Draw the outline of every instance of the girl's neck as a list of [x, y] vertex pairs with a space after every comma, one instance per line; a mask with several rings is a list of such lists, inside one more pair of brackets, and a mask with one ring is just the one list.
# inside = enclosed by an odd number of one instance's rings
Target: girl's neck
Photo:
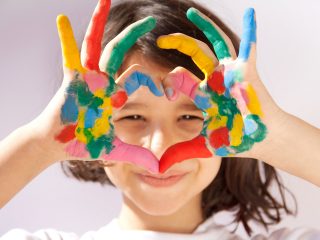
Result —
[[122, 229], [133, 230], [148, 230], [160, 232], [183, 233], [192, 233], [203, 221], [201, 206], [201, 193], [186, 204], [173, 214], [164, 216], [156, 216], [150, 215], [144, 212], [140, 209], [129, 199], [123, 194], [123, 201], [121, 211], [119, 217], [118, 216], [120, 226]]

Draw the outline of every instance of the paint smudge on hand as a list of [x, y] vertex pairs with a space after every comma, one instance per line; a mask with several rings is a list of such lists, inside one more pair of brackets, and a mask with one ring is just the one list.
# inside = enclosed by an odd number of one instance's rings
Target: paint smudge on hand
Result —
[[[122, 63], [125, 55], [140, 37], [152, 30], [155, 26], [155, 18], [149, 17], [129, 26], [126, 33], [111, 46], [111, 53], [106, 65], [106, 73], [100, 70], [99, 63], [101, 52], [101, 43], [110, 7], [110, 0], [99, 0], [98, 4], [91, 19], [85, 38], [81, 54], [83, 65], [81, 63], [80, 55], [70, 22], [66, 16], [60, 15], [57, 19], [57, 25], [60, 39], [64, 65], [68, 70], [68, 74], [73, 76], [68, 78], [69, 83], [65, 93], [65, 101], [61, 109], [60, 117], [63, 128], [56, 134], [55, 139], [60, 142], [66, 144], [65, 150], [70, 156], [83, 157], [89, 157], [92, 159], [96, 159], [110, 153], [114, 147], [113, 143], [115, 136], [112, 121], [112, 109], [122, 107], [127, 100], [127, 92], [115, 83], [114, 76]], [[141, 85], [148, 84], [150, 88], [155, 94], [160, 95], [159, 91], [152, 82], [145, 77], [141, 79], [141, 73], [135, 73], [130, 79], [138, 79], [142, 81], [133, 89], [128, 89], [130, 94], [136, 90]]]
[[250, 150], [255, 142], [261, 142], [266, 136], [267, 132], [267, 128], [262, 121], [263, 114], [258, 97], [250, 82], [246, 81], [244, 76], [253, 44], [256, 44], [256, 27], [254, 10], [250, 8], [245, 12], [243, 20], [243, 33], [241, 41], [239, 55], [237, 59], [233, 61], [227, 44], [211, 20], [196, 9], [190, 8], [187, 13], [188, 19], [203, 31], [213, 47], [220, 64], [216, 68], [207, 66], [214, 66], [214, 61], [208, 63], [208, 59], [213, 58], [213, 53], [209, 53], [197, 40], [183, 34], [168, 35], [162, 36], [158, 39], [157, 43], [160, 48], [167, 49], [175, 49], [190, 56], [197, 66], [202, 70], [206, 77], [201, 81], [186, 69], [173, 72], [170, 77], [170, 86], [172, 94], [168, 98], [174, 100], [179, 92], [185, 94], [191, 98], [200, 110], [204, 112], [205, 119], [203, 128], [201, 134], [205, 137], [207, 146], [215, 155], [222, 156], [232, 156], [238, 153]]

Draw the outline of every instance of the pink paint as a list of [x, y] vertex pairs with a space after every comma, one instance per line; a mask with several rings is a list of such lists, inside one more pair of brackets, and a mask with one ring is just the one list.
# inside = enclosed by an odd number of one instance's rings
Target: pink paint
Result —
[[89, 157], [88, 150], [87, 152], [86, 145], [84, 143], [80, 142], [77, 140], [73, 140], [73, 141], [69, 143], [65, 149], [67, 153], [68, 153], [72, 156], [81, 158], [85, 158]]
[[173, 100], [177, 98], [177, 93], [180, 92], [181, 92], [193, 99], [195, 98], [196, 92], [198, 88], [198, 84], [199, 84], [196, 80], [192, 78], [188, 72], [175, 72], [177, 73], [172, 73], [168, 76], [175, 91], [175, 93], [171, 98], [171, 100]]
[[246, 103], [247, 106], [249, 103], [249, 98], [247, 92], [247, 82], [243, 82], [242, 84], [242, 88], [241, 86], [240, 90], [243, 98]]
[[108, 81], [105, 75], [101, 73], [98, 73], [93, 71], [89, 71], [84, 74], [84, 78], [91, 92], [93, 93], [97, 90], [100, 89], [104, 89], [108, 85]]
[[236, 99], [238, 108], [240, 111], [242, 115], [244, 115], [249, 114], [248, 110], [246, 106], [247, 106], [248, 98], [247, 94], [244, 95], [243, 93], [245, 90], [240, 82], [236, 82], [232, 87], [230, 91], [230, 94]]
[[158, 172], [159, 164], [159, 162], [157, 158], [151, 151], [147, 149], [142, 147], [129, 144], [122, 142], [119, 138], [115, 138], [113, 145], [115, 146], [114, 150], [111, 151], [109, 155], [104, 154], [102, 157], [105, 160], [121, 161], [135, 164], [141, 167], [143, 167], [152, 172]]

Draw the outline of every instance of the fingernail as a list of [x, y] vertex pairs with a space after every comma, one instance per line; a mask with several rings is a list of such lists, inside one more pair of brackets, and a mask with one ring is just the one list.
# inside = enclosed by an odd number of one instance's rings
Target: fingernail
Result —
[[174, 94], [174, 90], [170, 87], [169, 87], [165, 89], [166, 96], [169, 98], [172, 98]]

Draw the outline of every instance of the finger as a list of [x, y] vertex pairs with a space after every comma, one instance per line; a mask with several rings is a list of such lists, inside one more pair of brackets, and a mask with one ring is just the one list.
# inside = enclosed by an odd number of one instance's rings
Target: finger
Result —
[[204, 110], [210, 107], [211, 105], [209, 98], [201, 91], [201, 84], [206, 84], [206, 80], [202, 81], [198, 78], [192, 73], [186, 69], [182, 67], [178, 67], [169, 73], [166, 79], [164, 79], [162, 83], [167, 97], [170, 100], [176, 100], [179, 96], [180, 92], [191, 98], [199, 109]]
[[84, 67], [88, 68], [87, 69], [99, 71], [99, 63], [101, 51], [101, 42], [103, 37], [104, 31], [105, 26], [109, 12], [110, 6], [110, 0], [100, 0], [97, 5], [94, 12], [92, 17], [84, 39], [81, 52], [81, 59]]
[[249, 58], [251, 52], [252, 46], [252, 45], [256, 44], [256, 29], [255, 12], [253, 8], [250, 8], [246, 10], [246, 11], [243, 18], [243, 32], [239, 50], [239, 59], [241, 59], [245, 61]]
[[154, 82], [161, 82], [160, 80], [158, 81], [153, 80], [151, 76], [144, 70], [143, 66], [136, 64], [134, 64], [127, 69], [116, 81], [117, 85], [121, 86], [126, 91], [128, 95], [130, 95], [140, 88], [140, 86], [144, 86], [148, 87], [151, 92], [156, 96], [164, 96], [163, 92], [162, 87], [161, 85], [157, 86], [158, 85]]
[[100, 70], [105, 72], [113, 77], [118, 70], [122, 63], [125, 55], [129, 50], [136, 42], [138, 39], [148, 32], [149, 32], [156, 26], [156, 21], [154, 17], [149, 16], [130, 25], [126, 28], [116, 37], [111, 41], [107, 45], [104, 50], [99, 64]]
[[203, 32], [211, 43], [219, 60], [220, 61], [226, 58], [236, 58], [236, 52], [232, 43], [230, 39], [213, 21], [196, 9], [194, 8], [190, 8], [187, 12], [187, 18], [193, 23], [201, 30], [203, 31]]
[[77, 44], [73, 34], [72, 28], [69, 20], [67, 16], [62, 15], [57, 16], [57, 25], [61, 46], [63, 58], [63, 62], [64, 66], [70, 69], [74, 70], [78, 70], [79, 72], [83, 72], [85, 71], [81, 64], [79, 51], [78, 50]]
[[173, 34], [161, 36], [157, 39], [157, 44], [159, 48], [166, 49], [175, 49], [191, 57], [194, 62], [205, 75], [205, 78], [213, 73], [215, 67], [218, 63], [217, 59], [206, 44], [198, 40], [184, 34], [178, 33], [177, 34]]

